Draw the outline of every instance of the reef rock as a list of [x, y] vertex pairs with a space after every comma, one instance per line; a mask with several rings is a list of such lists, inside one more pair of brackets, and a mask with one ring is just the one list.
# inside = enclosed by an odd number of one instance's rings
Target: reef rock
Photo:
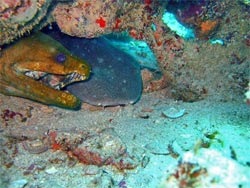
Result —
[[0, 45], [11, 42], [13, 40], [21, 36], [26, 33], [29, 33], [33, 28], [37, 26], [37, 27], [40, 26], [42, 21], [46, 18], [48, 14], [48, 10], [51, 4], [52, 0], [22, 0], [24, 1], [16, 0], [11, 0], [13, 1], [5, 0], [1, 0], [0, 3]]
[[[73, 3], [65, 4], [58, 4], [53, 12], [53, 17], [63, 33], [73, 36], [90, 38], [97, 37], [101, 35], [110, 33], [114, 31], [119, 31], [130, 25], [128, 24], [134, 17], [129, 14], [134, 11], [132, 10], [136, 10], [136, 14], [140, 16], [142, 9], [142, 4], [135, 1], [132, 4], [125, 0], [120, 1], [104, 0], [97, 0], [89, 1], [81, 0], [77, 0]], [[139, 6], [135, 9], [132, 9], [136, 6]], [[141, 8], [138, 7], [141, 6]]]

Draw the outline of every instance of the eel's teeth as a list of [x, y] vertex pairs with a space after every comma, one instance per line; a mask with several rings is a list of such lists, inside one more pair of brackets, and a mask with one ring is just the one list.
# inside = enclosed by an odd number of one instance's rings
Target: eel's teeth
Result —
[[82, 75], [78, 74], [77, 76], [76, 74], [76, 78], [79, 80], [81, 80]]
[[86, 76], [84, 75], [82, 75], [76, 72], [74, 72], [65, 76], [63, 80], [59, 80], [58, 78], [57, 83], [53, 83], [57, 80], [53, 76], [57, 76], [56, 75], [52, 75], [44, 72], [38, 71], [27, 71], [23, 73], [25, 74], [25, 75], [35, 80], [39, 80], [43, 83], [44, 83], [49, 86], [57, 90], [60, 90], [70, 84], [75, 82], [85, 80], [86, 78]]
[[47, 76], [47, 73], [39, 71], [26, 71], [24, 74], [24, 75], [36, 80], [37, 80], [45, 76], [46, 74]]
[[59, 89], [59, 90], [72, 83], [76, 81], [79, 81], [79, 77], [81, 77], [78, 73], [74, 72], [71, 74], [67, 75], [65, 79], [57, 85], [55, 89]]
[[59, 84], [55, 86], [54, 89], [59, 90], [61, 89], [60, 84]]
[[73, 77], [73, 73], [68, 75], [65, 77], [65, 80], [71, 80]]
[[72, 73], [70, 78], [71, 80], [80, 81], [85, 79], [83, 78], [87, 78], [86, 77], [82, 75], [75, 72], [73, 73]]

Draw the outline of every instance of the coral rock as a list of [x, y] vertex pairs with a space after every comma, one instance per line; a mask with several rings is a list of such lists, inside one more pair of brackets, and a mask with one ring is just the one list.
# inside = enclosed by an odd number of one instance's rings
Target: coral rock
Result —
[[0, 45], [2, 45], [10, 42], [26, 33], [29, 33], [34, 27], [39, 26], [41, 21], [47, 16], [47, 12], [52, 1], [50, 0], [28, 0], [18, 1], [14, 0], [12, 1], [4, 0], [0, 2]]
[[81, 0], [77, 0], [74, 4], [60, 4], [54, 9], [53, 14], [54, 18], [61, 30], [63, 32], [72, 36], [85, 37], [90, 38], [98, 36], [103, 34], [112, 32], [111, 28], [115, 23], [116, 11], [117, 13], [119, 3], [112, 3], [108, 0], [103, 1], [101, 0], [85, 1]]

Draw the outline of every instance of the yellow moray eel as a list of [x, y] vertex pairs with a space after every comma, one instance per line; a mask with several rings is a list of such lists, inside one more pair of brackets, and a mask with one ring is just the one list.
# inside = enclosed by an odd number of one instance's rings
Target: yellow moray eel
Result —
[[7, 95], [22, 97], [46, 104], [71, 109], [76, 109], [80, 107], [81, 101], [73, 95], [67, 92], [58, 90], [28, 76], [27, 73], [36, 72], [54, 75], [63, 75], [66, 79], [65, 83], [61, 83], [59, 89], [70, 83], [87, 79], [90, 74], [90, 66], [82, 60], [71, 55], [69, 51], [65, 49], [62, 45], [53, 39], [46, 35], [41, 33], [37, 33], [29, 37], [23, 39], [1, 51], [0, 58], [0, 93]]

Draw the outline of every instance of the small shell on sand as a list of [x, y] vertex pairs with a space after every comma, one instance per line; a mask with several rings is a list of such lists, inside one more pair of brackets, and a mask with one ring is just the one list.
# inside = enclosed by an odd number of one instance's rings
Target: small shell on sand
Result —
[[162, 110], [162, 115], [165, 117], [169, 118], [174, 119], [182, 117], [185, 113], [186, 110], [184, 109], [177, 109], [173, 107], [169, 108], [168, 108], [163, 111]]
[[49, 149], [49, 144], [48, 139], [44, 139], [43, 141], [39, 139], [36, 140], [28, 141], [29, 140], [23, 141], [23, 145], [24, 149], [28, 151], [29, 153], [33, 154], [37, 154], [45, 152]]

